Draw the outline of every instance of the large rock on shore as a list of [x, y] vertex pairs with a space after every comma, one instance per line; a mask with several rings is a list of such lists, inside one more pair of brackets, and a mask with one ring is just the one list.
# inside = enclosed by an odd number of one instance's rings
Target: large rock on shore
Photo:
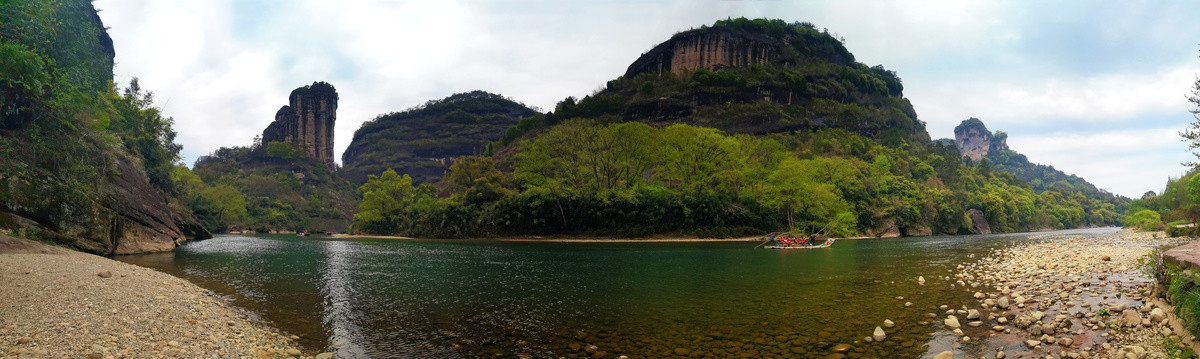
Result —
[[971, 219], [973, 232], [977, 234], [991, 234], [992, 232], [988, 223], [986, 217], [982, 211], [975, 209], [970, 209], [967, 213], [970, 219]]

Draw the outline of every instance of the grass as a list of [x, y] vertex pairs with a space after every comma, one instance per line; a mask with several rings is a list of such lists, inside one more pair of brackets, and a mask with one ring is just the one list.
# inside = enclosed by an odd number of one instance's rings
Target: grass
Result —
[[1175, 265], [1163, 263], [1157, 272], [1160, 283], [1166, 284], [1167, 288], [1166, 297], [1175, 307], [1175, 312], [1184, 321], [1186, 329], [1195, 334], [1200, 332], [1200, 277]]
[[1182, 343], [1178, 337], [1174, 336], [1168, 336], [1163, 338], [1163, 347], [1169, 359], [1190, 359], [1197, 358], [1197, 354], [1188, 346]]

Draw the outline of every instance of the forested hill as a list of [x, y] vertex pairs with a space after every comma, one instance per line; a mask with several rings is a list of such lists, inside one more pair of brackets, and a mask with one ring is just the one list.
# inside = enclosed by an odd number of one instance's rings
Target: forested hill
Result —
[[677, 34], [637, 59], [626, 73], [589, 97], [564, 99], [551, 113], [524, 118], [481, 155], [458, 158], [438, 186], [415, 184], [411, 177], [390, 170], [367, 181], [353, 229], [368, 233], [447, 237], [549, 234], [628, 235], [667, 234], [710, 236], [751, 235], [783, 230], [838, 236], [888, 236], [1004, 232], [1119, 224], [1122, 208], [1105, 200], [1050, 191], [1038, 193], [1025, 181], [981, 162], [965, 161], [953, 142], [931, 140], [903, 93], [902, 80], [891, 71], [858, 63], [837, 38], [809, 24], [760, 19], [732, 19]]
[[762, 134], [837, 128], [891, 144], [907, 141], [928, 142], [929, 136], [909, 101], [903, 97], [903, 84], [896, 74], [880, 65], [870, 67], [856, 61], [840, 40], [808, 23], [789, 23], [779, 20], [750, 20], [739, 18], [719, 21], [712, 25], [679, 33], [636, 59], [623, 76], [608, 82], [603, 89], [581, 99], [570, 97], [558, 103], [554, 111], [543, 118], [531, 119], [505, 135], [502, 146], [532, 128], [542, 128], [573, 118], [591, 118], [604, 123], [635, 121], [661, 126], [677, 123], [716, 128], [729, 133]]
[[57, 243], [98, 254], [123, 254], [171, 250], [184, 240], [211, 237], [179, 198], [183, 192], [169, 176], [178, 164], [181, 146], [176, 142], [171, 120], [153, 106], [153, 94], [140, 88], [136, 79], [120, 92], [112, 83], [114, 46], [90, 0], [25, 0], [21, 1], [0, 1], [0, 233]]
[[981, 120], [973, 118], [964, 121], [955, 128], [955, 143], [964, 157], [977, 161], [986, 161], [986, 165], [994, 169], [1012, 174], [1018, 179], [1027, 183], [1035, 192], [1040, 194], [1050, 191], [1062, 195], [1073, 195], [1077, 194], [1100, 201], [1114, 204], [1119, 211], [1123, 212], [1130, 200], [1099, 188], [1085, 179], [1075, 175], [1062, 172], [1049, 165], [1031, 163], [1026, 156], [1010, 149], [1007, 143], [1008, 134], [1002, 131], [990, 132]]
[[352, 141], [343, 155], [343, 173], [347, 179], [357, 183], [365, 182], [368, 175], [381, 173], [390, 168], [410, 175], [418, 183], [439, 179], [447, 172], [453, 159], [460, 156], [481, 154], [488, 144], [499, 139], [504, 130], [517, 123], [520, 119], [538, 114], [535, 110], [503, 96], [482, 91], [473, 91], [453, 95], [440, 100], [432, 100], [420, 106], [401, 112], [385, 114], [363, 124], [355, 133]]

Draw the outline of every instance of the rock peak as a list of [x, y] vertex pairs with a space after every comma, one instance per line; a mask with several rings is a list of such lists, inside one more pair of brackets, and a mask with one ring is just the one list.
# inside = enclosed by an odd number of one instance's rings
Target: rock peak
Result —
[[999, 130], [994, 134], [988, 131], [988, 130], [981, 120], [972, 117], [964, 121], [954, 128], [955, 137], [955, 143], [961, 155], [975, 161], [979, 161], [987, 156], [991, 152], [1010, 149], [1006, 144], [1007, 134]]
[[328, 83], [319, 81], [311, 85], [300, 87], [292, 91], [289, 96], [289, 104], [281, 107], [277, 112], [274, 121], [263, 131], [262, 142], [285, 142], [293, 145], [308, 157], [316, 159], [328, 165], [333, 165], [333, 144], [338, 96], [335, 88]]

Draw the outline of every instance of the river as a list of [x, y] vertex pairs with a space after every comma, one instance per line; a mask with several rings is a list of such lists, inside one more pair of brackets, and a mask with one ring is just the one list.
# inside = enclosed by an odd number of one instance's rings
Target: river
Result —
[[[169, 253], [116, 257], [120, 260], [179, 276], [227, 297], [271, 325], [301, 337], [298, 343], [311, 350], [336, 351], [341, 358], [415, 357], [452, 358], [485, 356], [549, 358], [582, 356], [592, 351], [613, 358], [623, 354], [631, 358], [676, 356], [753, 357], [825, 357], [839, 344], [850, 344], [852, 356], [921, 357], [947, 349], [956, 339], [937, 325], [930, 325], [925, 313], [938, 313], [938, 306], [971, 304], [972, 291], [952, 285], [955, 266], [1040, 234], [979, 235], [869, 240], [842, 240], [825, 249], [769, 250], [744, 242], [666, 243], [567, 243], [421, 240], [345, 239], [275, 235], [222, 235], [210, 240], [190, 242]], [[895, 322], [882, 343], [863, 342], [886, 319]], [[1069, 231], [1083, 235], [1113, 233], [1116, 228]], [[927, 279], [926, 285], [917, 284], [918, 275]]]

